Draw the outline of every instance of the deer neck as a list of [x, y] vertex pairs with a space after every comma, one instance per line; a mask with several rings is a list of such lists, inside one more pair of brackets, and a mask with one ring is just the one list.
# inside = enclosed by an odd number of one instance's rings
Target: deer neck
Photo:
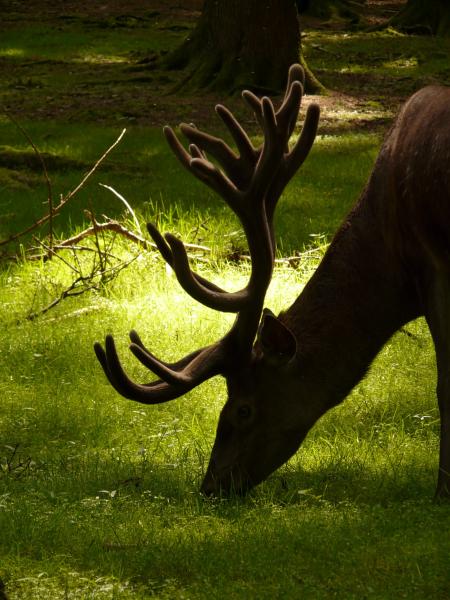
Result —
[[420, 309], [415, 282], [402, 265], [402, 260], [386, 238], [386, 215], [380, 214], [372, 204], [373, 197], [369, 187], [337, 233], [321, 263], [297, 300], [280, 318], [290, 329], [296, 337], [298, 347], [297, 366], [298, 379], [302, 387], [307, 386], [310, 394], [317, 390], [318, 405], [323, 404], [323, 412], [341, 401], [364, 375], [378, 352], [395, 331], [420, 314]]

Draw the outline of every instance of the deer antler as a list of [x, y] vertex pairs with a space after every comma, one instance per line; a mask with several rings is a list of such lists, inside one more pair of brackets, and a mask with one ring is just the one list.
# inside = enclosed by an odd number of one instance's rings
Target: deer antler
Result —
[[[148, 223], [147, 228], [165, 261], [172, 267], [182, 288], [197, 301], [215, 310], [238, 313], [236, 320], [228, 333], [216, 343], [196, 351], [173, 364], [162, 362], [146, 349], [136, 332], [130, 332], [130, 349], [140, 362], [159, 377], [158, 381], [143, 385], [131, 381], [121, 366], [112, 336], [106, 336], [105, 349], [96, 342], [95, 352], [111, 384], [123, 396], [144, 403], [154, 404], [168, 401], [178, 397], [212, 376], [225, 373], [235, 365], [249, 359], [262, 310], [266, 291], [272, 276], [275, 252], [273, 216], [277, 202], [285, 186], [305, 159], [316, 135], [320, 109], [314, 103], [308, 107], [302, 132], [291, 151], [288, 144], [296, 123], [303, 93], [304, 71], [298, 64], [290, 68], [285, 97], [277, 112], [267, 96], [260, 99], [248, 91], [243, 92], [243, 97], [253, 110], [264, 133], [264, 143], [257, 149], [232, 113], [222, 105], [216, 106], [216, 110], [228, 129], [237, 147], [238, 155], [221, 139], [186, 124], [180, 126], [181, 131], [190, 143], [188, 153], [170, 127], [165, 127], [164, 132], [170, 146], [182, 165], [196, 177], [217, 192], [240, 219], [248, 241], [252, 267], [250, 278], [246, 286], [237, 292], [227, 292], [191, 270], [184, 244], [170, 233], [162, 236], [154, 225]], [[219, 166], [208, 160], [210, 155]]]

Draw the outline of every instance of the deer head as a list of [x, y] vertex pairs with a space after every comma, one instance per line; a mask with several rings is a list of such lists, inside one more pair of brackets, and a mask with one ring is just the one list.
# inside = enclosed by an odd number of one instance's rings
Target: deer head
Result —
[[[277, 111], [268, 97], [260, 99], [248, 90], [242, 96], [254, 112], [263, 132], [264, 139], [261, 147], [255, 147], [233, 114], [222, 105], [216, 105], [216, 111], [228, 129], [236, 145], [237, 154], [222, 140], [187, 124], [179, 126], [189, 143], [188, 152], [170, 127], [163, 128], [171, 149], [185, 168], [221, 196], [241, 222], [247, 238], [252, 267], [248, 283], [241, 291], [229, 293], [191, 270], [183, 243], [171, 234], [161, 235], [154, 225], [148, 223], [147, 228], [165, 261], [173, 268], [179, 283], [188, 294], [206, 306], [219, 311], [236, 313], [236, 318], [229, 332], [214, 344], [197, 350], [171, 365], [156, 358], [144, 345], [136, 332], [130, 332], [130, 350], [142, 364], [160, 378], [146, 385], [133, 382], [126, 374], [119, 360], [112, 335], [107, 335], [104, 348], [96, 342], [95, 352], [111, 385], [124, 397], [146, 404], [158, 404], [178, 398], [209, 378], [220, 374], [227, 379], [228, 399], [221, 413], [211, 458], [201, 489], [206, 494], [232, 490], [243, 492], [264, 479], [295, 452], [311, 424], [305, 412], [304, 423], [293, 428], [290, 419], [290, 406], [295, 400], [298, 377], [290, 377], [296, 360], [297, 342], [290, 330], [269, 311], [263, 309], [265, 295], [271, 279], [275, 254], [273, 218], [277, 202], [284, 188], [306, 158], [314, 141], [319, 119], [319, 107], [313, 103], [308, 107], [301, 134], [290, 149], [289, 141], [295, 127], [303, 94], [304, 72], [298, 64], [290, 68], [285, 96]], [[284, 401], [278, 402], [281, 393]]]

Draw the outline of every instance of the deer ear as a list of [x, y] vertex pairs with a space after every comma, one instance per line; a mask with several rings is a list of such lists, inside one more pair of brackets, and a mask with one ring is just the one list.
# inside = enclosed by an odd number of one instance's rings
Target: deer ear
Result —
[[258, 341], [263, 352], [264, 357], [272, 364], [276, 366], [281, 366], [288, 363], [295, 355], [297, 350], [297, 343], [295, 338], [291, 331], [269, 310], [265, 308], [258, 333]]

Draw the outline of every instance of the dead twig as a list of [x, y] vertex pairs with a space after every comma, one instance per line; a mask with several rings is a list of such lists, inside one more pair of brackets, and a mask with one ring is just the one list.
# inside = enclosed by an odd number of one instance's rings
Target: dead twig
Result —
[[[122, 236], [147, 250], [155, 250], [157, 249], [156, 245], [140, 235], [133, 232], [115, 220], [105, 217], [107, 220], [101, 224], [95, 220], [92, 225], [79, 233], [58, 243], [57, 247], [61, 249], [74, 246], [87, 237], [98, 234], [98, 232], [111, 231], [116, 233]], [[185, 247], [189, 250], [208, 253], [212, 252], [210, 248], [202, 245], [185, 243]]]
[[131, 215], [135, 224], [136, 229], [141, 236], [142, 233], [140, 225], [135, 213], [128, 201], [118, 192], [111, 186], [99, 183], [100, 186], [112, 192], [124, 205], [128, 211]]
[[113, 149], [119, 144], [127, 129], [123, 129], [123, 130], [116, 140], [103, 154], [96, 162], [76, 187], [65, 195], [61, 197], [59, 204], [56, 205], [51, 212], [35, 222], [25, 229], [15, 234], [13, 234], [4, 240], [0, 240], [0, 247], [20, 238], [25, 235], [33, 231], [54, 218], [68, 202], [72, 198], [76, 195]]
[[28, 133], [22, 126], [2, 104], [1, 110], [22, 134], [26, 139], [32, 148], [41, 164], [47, 188], [47, 197], [49, 216], [49, 245], [51, 249], [53, 245], [53, 220], [54, 212], [53, 191], [51, 181], [49, 177], [45, 160], [42, 154], [35, 144], [33, 140]]
[[92, 290], [97, 290], [107, 282], [116, 277], [124, 269], [137, 259], [137, 255], [129, 260], [121, 262], [120, 264], [109, 268], [102, 271], [92, 272], [87, 275], [80, 275], [74, 279], [72, 283], [65, 289], [61, 292], [59, 296], [43, 308], [38, 311], [32, 312], [27, 315], [26, 319], [32, 321], [45, 314], [64, 300], [70, 297], [75, 297]]
[[[117, 276], [124, 269], [137, 259], [140, 253], [129, 260], [124, 261], [114, 255], [112, 251], [116, 236], [115, 234], [110, 241], [104, 236], [105, 232], [110, 232], [122, 236], [138, 245], [140, 250], [156, 250], [156, 245], [150, 242], [138, 234], [128, 229], [117, 221], [105, 217], [106, 221], [102, 223], [97, 222], [92, 208], [85, 213], [90, 217], [92, 225], [79, 233], [67, 239], [54, 244], [52, 249], [43, 241], [35, 238], [36, 243], [44, 250], [41, 254], [37, 254], [32, 258], [47, 260], [52, 256], [62, 262], [72, 273], [73, 281], [64, 289], [57, 293], [56, 297], [48, 304], [39, 310], [30, 311], [26, 318], [31, 321], [51, 310], [67, 298], [80, 295], [91, 290], [98, 290]], [[80, 248], [88, 250], [93, 254], [93, 258], [89, 262], [89, 270], [87, 274], [79, 255]], [[187, 249], [210, 253], [210, 248], [193, 244], [186, 244]], [[82, 240], [89, 237], [94, 238], [92, 247], [79, 245]], [[63, 249], [72, 253], [72, 259], [62, 254]], [[117, 263], [108, 266], [113, 260]]]

